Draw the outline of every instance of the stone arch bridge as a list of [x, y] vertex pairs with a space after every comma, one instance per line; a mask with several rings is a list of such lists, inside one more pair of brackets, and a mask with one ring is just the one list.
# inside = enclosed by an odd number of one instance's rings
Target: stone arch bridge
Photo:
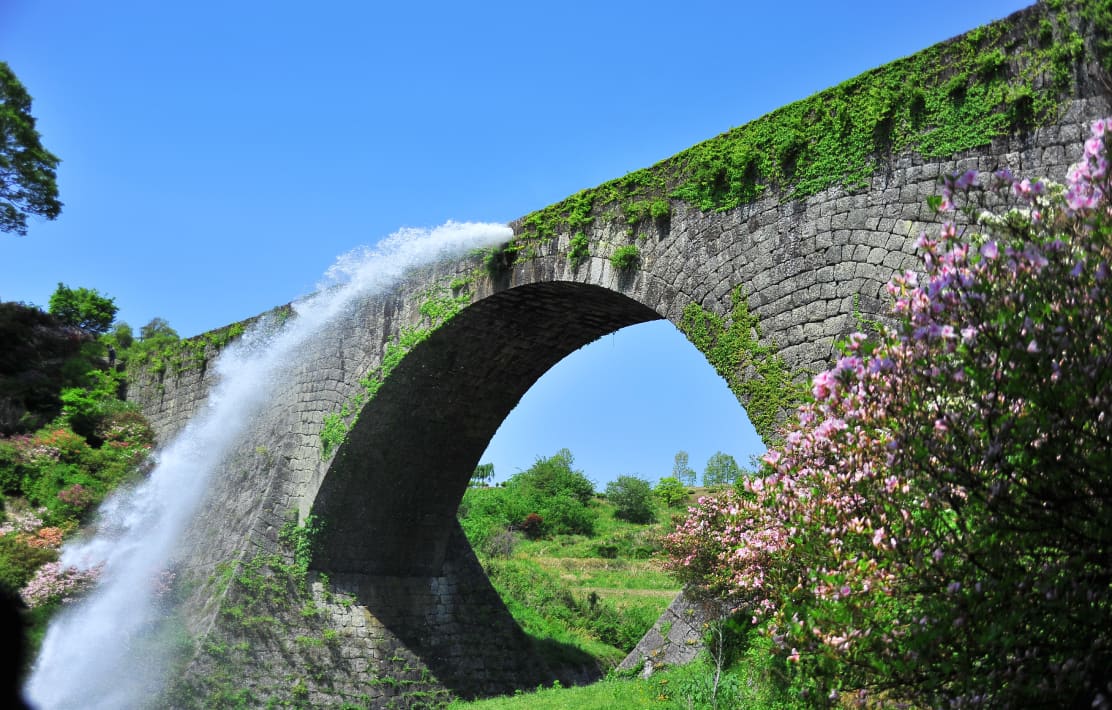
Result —
[[[361, 302], [292, 366], [293, 384], [278, 394], [225, 465], [183, 548], [181, 569], [192, 582], [185, 607], [189, 631], [204, 640], [183, 681], [192, 692], [216, 694], [220, 682], [237, 683], [258, 699], [290, 699], [314, 706], [340, 703], [420, 705], [450, 693], [467, 696], [505, 692], [558, 678], [572, 682], [593, 677], [591, 662], [567, 652], [562, 665], [545, 662], [508, 614], [458, 527], [455, 512], [479, 457], [510, 410], [548, 368], [586, 343], [630, 324], [667, 318], [705, 349], [767, 439], [786, 403], [781, 375], [798, 378], [827, 366], [836, 339], [856, 329], [856, 317], [885, 313], [883, 286], [894, 271], [915, 266], [913, 243], [920, 231], [936, 222], [926, 203], [944, 173], [1009, 165], [1014, 171], [1060, 178], [1079, 154], [1085, 123], [1107, 111], [1108, 100], [1090, 56], [1078, 57], [1070, 92], [1050, 119], [1001, 134], [986, 144], [932, 159], [910, 149], [878, 157], [863, 182], [833, 184], [801, 197], [775, 185], [727, 210], [703, 209], [667, 176], [665, 189], [608, 201], [584, 193], [557, 206], [547, 226], [544, 211], [517, 223], [510, 247], [413, 272], [397, 289]], [[205, 400], [212, 375], [204, 366], [167, 373], [139, 372], [130, 391], [165, 436], [179, 429]], [[235, 569], [273, 580], [290, 571], [290, 515], [325, 521], [312, 546], [308, 592], [291, 583], [259, 599]], [[400, 338], [416, 331], [426, 335], [395, 365], [343, 436], [324, 444], [321, 434], [327, 418], [361, 403], [362, 379], [379, 371]], [[715, 349], [716, 337], [734, 326], [743, 342], [728, 358]], [[429, 316], [451, 301], [467, 305], [440, 327]], [[611, 263], [615, 251], [634, 245], [638, 256], [626, 269]], [[1020, 27], [1040, 20], [1041, 5], [1008, 20]]]

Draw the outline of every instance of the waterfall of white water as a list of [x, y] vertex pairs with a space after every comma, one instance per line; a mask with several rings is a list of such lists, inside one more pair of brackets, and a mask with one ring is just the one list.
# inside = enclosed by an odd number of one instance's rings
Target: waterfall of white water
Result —
[[[141, 640], [143, 629], [149, 627], [156, 613], [153, 579], [167, 566], [176, 542], [200, 504], [210, 476], [231, 449], [247, 423], [282, 385], [282, 374], [301, 347], [360, 298], [391, 286], [410, 268], [507, 240], [513, 233], [504, 225], [451, 222], [431, 230], [403, 229], [373, 248], [358, 249], [339, 258], [326, 274], [326, 282], [316, 294], [294, 303], [295, 317], [278, 330], [263, 320], [219, 356], [216, 363], [217, 382], [204, 408], [179, 435], [160, 450], [154, 470], [141, 484], [110, 497], [97, 514], [97, 533], [90, 539], [65, 546], [61, 562], [83, 568], [104, 564], [98, 585], [86, 598], [58, 615], [50, 626], [25, 691], [30, 703], [41, 710], [84, 708], [92, 710], [143, 707], [162, 686], [160, 652]], [[144, 642], [141, 654], [131, 646]]]

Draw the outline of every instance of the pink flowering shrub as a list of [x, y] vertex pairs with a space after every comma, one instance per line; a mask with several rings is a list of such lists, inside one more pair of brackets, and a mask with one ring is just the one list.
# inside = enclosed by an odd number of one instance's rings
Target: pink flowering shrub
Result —
[[75, 483], [58, 491], [57, 498], [60, 502], [67, 506], [74, 511], [79, 513], [87, 508], [94, 501], [95, 497], [93, 493], [85, 486], [79, 483]]
[[801, 687], [823, 699], [851, 689], [858, 699], [904, 700], [927, 706], [1109, 706], [1112, 701], [1112, 343], [1112, 207], [1106, 158], [1112, 122], [1098, 121], [1064, 187], [1013, 177], [1006, 171], [948, 177], [935, 206], [960, 218], [919, 239], [924, 271], [899, 275], [889, 284], [895, 324], [872, 337], [853, 334], [834, 368], [813, 378], [811, 402], [801, 407], [780, 448], [766, 453], [764, 474], [717, 498], [705, 498], [666, 540], [671, 568], [692, 590], [724, 598], [776, 641]]
[[58, 601], [70, 603], [94, 585], [101, 571], [101, 566], [83, 570], [75, 567], [63, 567], [60, 562], [48, 562], [37, 569], [33, 577], [19, 593], [28, 608], [32, 608]]

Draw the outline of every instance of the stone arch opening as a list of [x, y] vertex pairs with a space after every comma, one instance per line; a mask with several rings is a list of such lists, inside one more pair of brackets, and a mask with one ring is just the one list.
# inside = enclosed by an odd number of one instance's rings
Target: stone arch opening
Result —
[[565, 447], [574, 454], [576, 469], [582, 469], [600, 492], [619, 475], [634, 475], [655, 484], [657, 478], [671, 475], [676, 451], [688, 451], [692, 468], [701, 476], [709, 457], [721, 450], [746, 467], [752, 455], [764, 453], [766, 447], [728, 383], [682, 332], [666, 318], [625, 327], [592, 342], [563, 359], [539, 378], [500, 426], [480, 460], [494, 465], [494, 482], [502, 482]]
[[516, 287], [492, 295], [468, 307], [412, 351], [392, 373], [346, 437], [317, 493], [312, 513], [327, 522], [314, 548], [313, 568], [333, 575], [348, 573], [397, 577], [433, 577], [441, 575], [453, 538], [459, 534], [455, 515], [476, 463], [504, 419], [538, 378], [560, 360], [589, 342], [625, 326], [662, 318], [657, 312], [623, 294], [599, 286], [569, 282], [549, 282]]

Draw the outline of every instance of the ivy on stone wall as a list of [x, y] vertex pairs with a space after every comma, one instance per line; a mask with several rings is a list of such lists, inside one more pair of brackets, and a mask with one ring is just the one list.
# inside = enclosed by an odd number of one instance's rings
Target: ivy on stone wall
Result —
[[750, 312], [742, 287], [738, 285], [731, 294], [732, 310], [727, 319], [692, 303], [685, 307], [679, 328], [703, 354], [740, 400], [755, 428], [765, 441], [770, 443], [777, 439], [777, 426], [788, 412], [794, 410], [803, 399], [806, 386], [797, 381], [798, 372], [791, 372], [779, 356], [774, 345], [761, 343], [758, 317]]
[[851, 190], [862, 188], [889, 155], [911, 153], [934, 159], [989, 145], [995, 138], [1023, 133], [1054, 121], [1090, 56], [1081, 32], [1093, 38], [1094, 56], [1112, 71], [1112, 40], [1107, 40], [1112, 14], [1112, 0], [1048, 0], [1027, 10], [1015, 21], [1002, 20], [873, 70], [699, 144], [653, 166], [581, 192], [523, 218], [516, 227], [517, 234], [506, 250], [532, 243], [583, 232], [598, 219], [626, 219], [634, 229], [638, 223], [670, 214], [672, 200], [681, 200], [704, 210], [728, 210], [753, 201], [772, 188], [790, 199], [804, 198], [836, 185]]
[[418, 308], [424, 319], [424, 325], [402, 328], [397, 338], [386, 344], [380, 364], [359, 381], [362, 389], [343, 404], [339, 411], [324, 415], [320, 434], [321, 444], [321, 459], [326, 459], [338, 448], [358, 419], [358, 414], [375, 396], [388, 377], [409, 352], [471, 303], [472, 297], [469, 288], [473, 277], [453, 279], [449, 286], [435, 286], [425, 293], [425, 299]]
[[[316, 575], [316, 583], [310, 585], [309, 562], [313, 540], [321, 524], [311, 515], [299, 526], [294, 515], [279, 532], [277, 552], [259, 552], [243, 560], [221, 563], [210, 581], [217, 596], [222, 597], [221, 621], [199, 642], [188, 669], [183, 669], [155, 705], [185, 709], [255, 707], [307, 707], [310, 692], [325, 692], [349, 702], [344, 707], [367, 707], [374, 704], [375, 686], [389, 682], [421, 697], [430, 694], [431, 680], [416, 682], [395, 679], [378, 671], [373, 675], [356, 659], [339, 659], [350, 629], [336, 628], [331, 622], [330, 605], [346, 610], [355, 603], [352, 597], [334, 592], [326, 575]], [[283, 677], [273, 677], [268, 660], [277, 650], [287, 663]], [[366, 692], [358, 696], [341, 687], [344, 680], [358, 676]]]
[[[156, 339], [153, 343], [137, 342], [123, 355], [127, 360], [127, 373], [130, 380], [145, 374], [150, 374], [160, 378], [169, 373], [176, 376], [188, 371], [202, 368], [219, 351], [244, 334], [247, 328], [256, 321], [257, 317], [215, 329], [194, 337], [183, 339]], [[280, 327], [292, 314], [292, 309], [288, 304], [274, 309], [262, 316], [272, 318]]]

